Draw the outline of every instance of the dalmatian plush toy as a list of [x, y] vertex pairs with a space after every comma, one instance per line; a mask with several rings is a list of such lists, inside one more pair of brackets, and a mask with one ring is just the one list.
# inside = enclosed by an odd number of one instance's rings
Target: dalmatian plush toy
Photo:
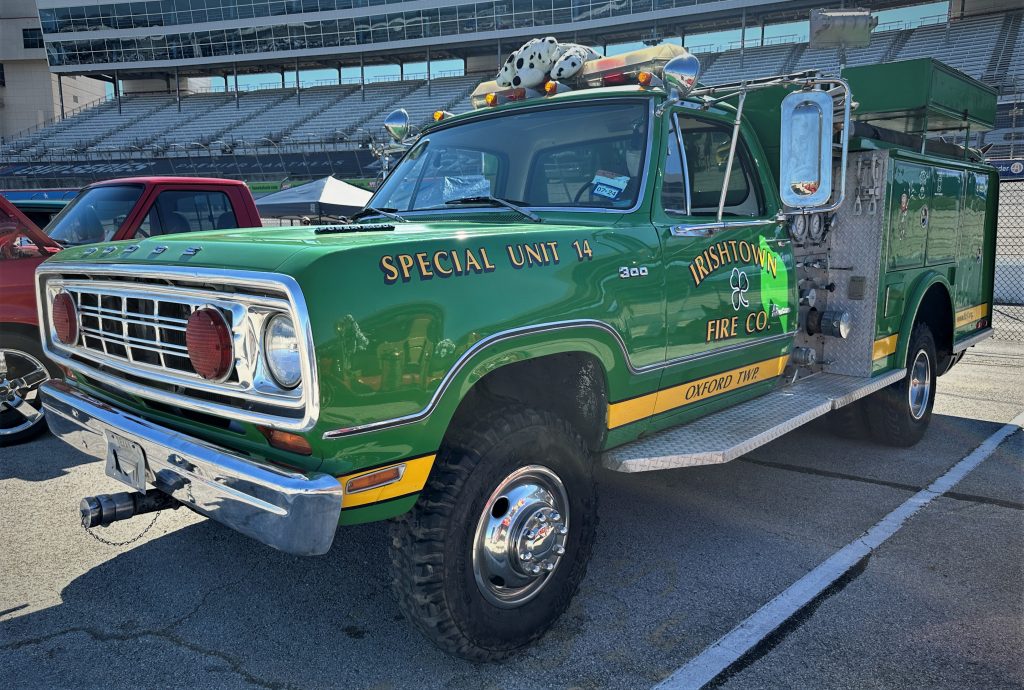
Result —
[[504, 87], [512, 86], [516, 87], [537, 88], [550, 78], [555, 79], [567, 79], [573, 77], [580, 71], [587, 60], [598, 57], [597, 53], [588, 47], [569, 43], [560, 43], [553, 37], [531, 40], [509, 55], [495, 79], [498, 85]]
[[598, 58], [599, 54], [588, 47], [575, 44], [563, 44], [565, 49], [553, 65], [550, 71], [551, 78], [555, 80], [569, 79], [579, 73], [586, 61]]

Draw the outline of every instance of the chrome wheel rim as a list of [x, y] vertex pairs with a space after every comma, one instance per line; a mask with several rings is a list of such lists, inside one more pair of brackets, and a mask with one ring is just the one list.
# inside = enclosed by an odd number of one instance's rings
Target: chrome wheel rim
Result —
[[922, 349], [917, 355], [910, 369], [910, 383], [908, 389], [908, 395], [911, 415], [918, 420], [923, 417], [927, 409], [931, 391], [931, 371], [929, 355]]
[[569, 504], [564, 484], [554, 472], [540, 465], [530, 465], [517, 470], [501, 481], [485, 503], [476, 528], [472, 557], [475, 580], [481, 593], [488, 602], [500, 608], [514, 608], [524, 604], [538, 595], [550, 580], [565, 554], [569, 527]]
[[46, 368], [40, 360], [27, 352], [6, 348], [0, 348], [0, 437], [9, 436], [26, 430], [41, 422], [43, 418], [39, 388], [42, 383], [50, 378]]

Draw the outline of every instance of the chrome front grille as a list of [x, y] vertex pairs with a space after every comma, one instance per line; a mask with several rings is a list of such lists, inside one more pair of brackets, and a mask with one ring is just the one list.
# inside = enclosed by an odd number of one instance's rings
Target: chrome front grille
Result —
[[78, 308], [82, 336], [81, 347], [127, 362], [159, 367], [196, 376], [188, 355], [185, 334], [188, 318], [197, 307], [194, 303], [183, 302], [174, 298], [159, 298], [139, 296], [138, 292], [120, 292], [79, 287], [68, 289]]
[[[293, 279], [284, 275], [199, 268], [170, 268], [59, 263], [37, 269], [41, 323], [47, 352], [55, 361], [114, 389], [184, 410], [200, 412], [287, 429], [305, 430], [312, 426], [318, 414], [318, 384], [307, 311], [301, 292]], [[190, 315], [200, 308], [215, 308], [223, 314], [231, 332], [235, 358], [231, 372], [224, 380], [213, 381], [202, 378], [193, 368], [184, 336]], [[261, 355], [262, 331], [267, 320], [278, 313], [290, 314], [296, 325], [303, 371], [302, 384], [291, 390], [281, 388], [268, 373]], [[62, 344], [56, 337], [49, 310], [56, 294], [66, 291], [77, 306], [79, 338], [73, 345]]]

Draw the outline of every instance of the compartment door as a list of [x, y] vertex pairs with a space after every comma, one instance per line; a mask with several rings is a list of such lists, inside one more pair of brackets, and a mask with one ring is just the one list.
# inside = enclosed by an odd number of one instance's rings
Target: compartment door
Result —
[[932, 196], [933, 182], [932, 167], [900, 160], [894, 160], [891, 191], [892, 197], [889, 220], [888, 265], [890, 271], [922, 267], [925, 261], [926, 242], [931, 212], [929, 202]]
[[955, 284], [955, 336], [959, 337], [974, 331], [979, 320], [989, 320], [988, 299], [983, 293], [983, 280], [985, 216], [989, 192], [988, 175], [968, 170], [966, 174], [966, 185], [962, 217], [957, 245], [957, 264]]

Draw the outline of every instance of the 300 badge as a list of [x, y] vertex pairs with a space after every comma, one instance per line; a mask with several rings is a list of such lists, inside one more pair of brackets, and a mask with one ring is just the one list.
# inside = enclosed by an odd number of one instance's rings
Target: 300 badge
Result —
[[619, 267], [619, 277], [624, 279], [644, 276], [648, 276], [648, 269], [645, 265], [640, 267]]

